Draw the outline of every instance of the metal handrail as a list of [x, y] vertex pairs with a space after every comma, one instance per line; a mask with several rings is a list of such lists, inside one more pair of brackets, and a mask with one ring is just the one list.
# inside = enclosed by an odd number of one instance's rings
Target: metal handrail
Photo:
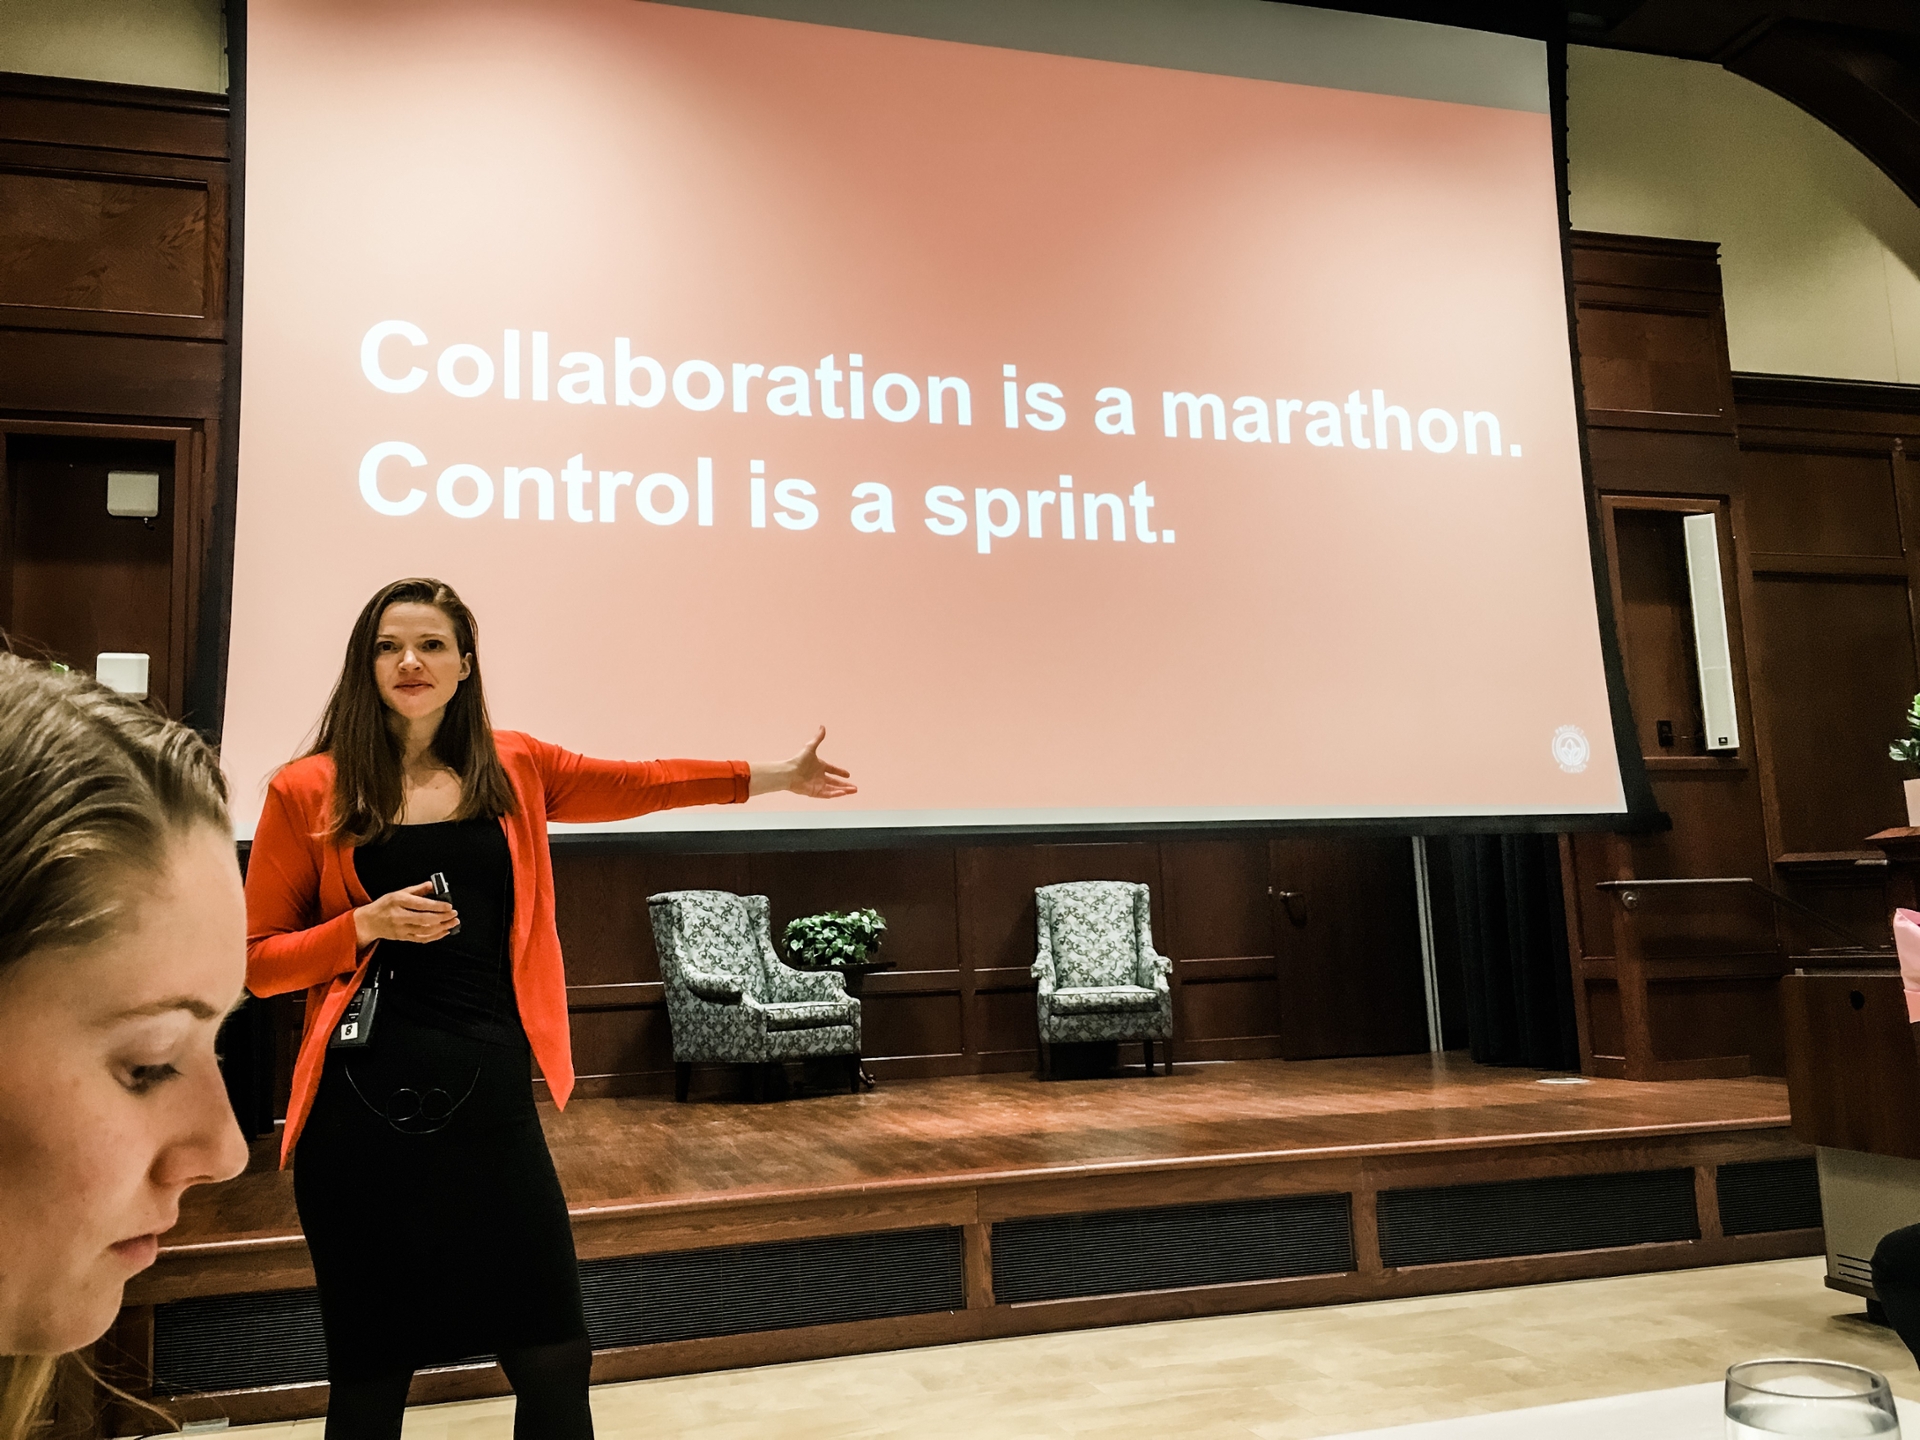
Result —
[[1776, 905], [1799, 915], [1848, 941], [1850, 950], [1876, 954], [1886, 953], [1890, 946], [1862, 942], [1858, 935], [1802, 903], [1780, 893], [1750, 877], [1702, 877], [1697, 878], [1618, 880], [1596, 882], [1596, 889], [1614, 892], [1622, 908], [1631, 911], [1638, 905], [1637, 891], [1645, 889], [1699, 886], [1748, 886], [1760, 892]]

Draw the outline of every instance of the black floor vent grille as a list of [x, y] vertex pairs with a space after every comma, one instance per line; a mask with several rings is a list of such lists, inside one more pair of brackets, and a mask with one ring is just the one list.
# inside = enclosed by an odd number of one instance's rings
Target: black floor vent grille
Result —
[[997, 1303], [1015, 1303], [1345, 1272], [1354, 1268], [1349, 1195], [1319, 1195], [1019, 1219], [997, 1222], [992, 1231], [994, 1294]]
[[1693, 1170], [1675, 1169], [1544, 1178], [1474, 1185], [1382, 1191], [1377, 1210], [1382, 1262], [1389, 1268], [1619, 1247], [1699, 1238]]
[[[952, 1310], [964, 1307], [961, 1231], [952, 1226], [586, 1261], [580, 1268], [588, 1330], [597, 1349]], [[316, 1290], [184, 1300], [156, 1306], [154, 1338], [155, 1386], [162, 1397], [325, 1381], [327, 1366]]]
[[964, 1309], [961, 1231], [954, 1227], [938, 1227], [598, 1260], [581, 1265], [589, 1332], [596, 1349]]
[[154, 1320], [154, 1382], [157, 1395], [168, 1396], [323, 1381], [326, 1375], [326, 1360], [317, 1291], [303, 1290], [189, 1299], [157, 1305]]
[[1722, 1232], [1730, 1236], [1822, 1227], [1823, 1221], [1816, 1163], [1812, 1157], [1728, 1164], [1717, 1167], [1717, 1193]]

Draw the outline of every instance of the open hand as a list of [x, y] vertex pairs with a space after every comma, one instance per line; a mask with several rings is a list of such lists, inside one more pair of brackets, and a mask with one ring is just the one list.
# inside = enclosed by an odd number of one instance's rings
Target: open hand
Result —
[[822, 759], [817, 752], [826, 735], [826, 728], [821, 726], [813, 740], [791, 760], [777, 764], [752, 765], [750, 793], [757, 794], [783, 790], [813, 798], [834, 799], [857, 793], [857, 787], [850, 782], [849, 771]]
[[363, 949], [377, 938], [416, 943], [429, 943], [445, 937], [458, 923], [458, 915], [451, 903], [430, 898], [433, 884], [429, 881], [384, 895], [354, 912], [357, 946]]

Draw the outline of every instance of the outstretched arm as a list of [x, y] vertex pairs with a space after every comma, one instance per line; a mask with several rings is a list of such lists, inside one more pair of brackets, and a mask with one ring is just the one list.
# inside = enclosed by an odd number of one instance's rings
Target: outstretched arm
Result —
[[588, 758], [531, 737], [514, 735], [514, 743], [525, 747], [538, 767], [549, 821], [590, 822], [626, 819], [655, 811], [694, 805], [740, 803], [755, 794], [786, 791], [829, 800], [854, 793], [846, 770], [819, 759], [817, 750], [826, 733], [823, 726], [812, 742], [791, 760], [775, 763], [687, 760], [613, 761]]
[[779, 791], [788, 791], [813, 798], [833, 799], [856, 793], [857, 787], [851, 783], [849, 771], [822, 759], [817, 752], [826, 735], [826, 728], [821, 726], [813, 740], [791, 760], [775, 763], [754, 762], [751, 767], [749, 794], [754, 795]]

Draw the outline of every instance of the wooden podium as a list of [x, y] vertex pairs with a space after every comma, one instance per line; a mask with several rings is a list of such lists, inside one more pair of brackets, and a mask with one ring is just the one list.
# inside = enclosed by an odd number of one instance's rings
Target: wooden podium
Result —
[[[1816, 967], [1800, 960], [1781, 983], [1789, 1091], [1795, 1136], [1814, 1145], [1920, 1160], [1920, 1051], [1908, 1020], [1898, 963], [1890, 946], [1884, 957], [1849, 959], [1843, 968]], [[1868, 842], [1887, 855], [1886, 890], [1891, 907], [1920, 908], [1920, 828], [1903, 827], [1875, 833]]]
[[1781, 987], [1792, 1125], [1796, 1138], [1814, 1145], [1920, 1160], [1920, 1057], [1908, 1019], [1900, 973], [1890, 960], [1887, 968], [1814, 972], [1799, 970], [1782, 978]]
[[[1871, 1283], [1871, 1252], [1888, 1230], [1920, 1222], [1920, 1028], [1909, 1022], [1902, 978], [1892, 949], [1883, 956], [1848, 958], [1844, 968], [1819, 968], [1802, 960], [1780, 983], [1793, 1133], [1818, 1148], [1821, 1194], [1827, 1233], [1828, 1287], [1876, 1300]], [[1873, 835], [1869, 841], [1887, 855], [1887, 896], [1894, 907], [1920, 908], [1920, 828], [1903, 827]]]

